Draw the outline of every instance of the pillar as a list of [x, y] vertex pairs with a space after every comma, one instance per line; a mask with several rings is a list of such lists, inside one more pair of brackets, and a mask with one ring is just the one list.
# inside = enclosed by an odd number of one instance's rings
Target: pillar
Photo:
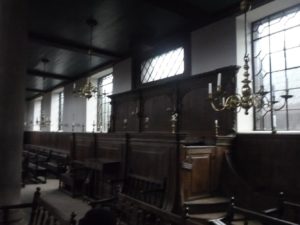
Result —
[[[21, 177], [21, 162], [24, 112], [25, 102], [25, 78], [27, 55], [26, 51], [27, 47], [27, 20], [26, 9], [27, 1], [21, 0], [1, 0], [0, 3], [0, 206], [20, 203]], [[17, 210], [11, 210], [8, 214], [8, 221], [4, 223], [2, 213], [0, 211], [0, 224], [20, 224], [23, 215]]]

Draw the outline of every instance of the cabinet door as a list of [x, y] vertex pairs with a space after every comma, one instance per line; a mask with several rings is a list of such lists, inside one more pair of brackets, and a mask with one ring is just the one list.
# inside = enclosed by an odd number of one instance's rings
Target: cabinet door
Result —
[[198, 154], [200, 155], [190, 157], [189, 162], [183, 162], [183, 166], [182, 171], [182, 185], [184, 193], [184, 199], [187, 200], [195, 198], [197, 198], [204, 195], [208, 195], [210, 191], [211, 165], [211, 155], [209, 154]]

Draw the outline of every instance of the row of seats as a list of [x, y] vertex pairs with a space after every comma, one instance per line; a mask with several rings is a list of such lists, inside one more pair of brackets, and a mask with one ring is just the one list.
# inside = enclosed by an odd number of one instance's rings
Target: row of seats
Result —
[[42, 146], [30, 145], [25, 145], [23, 152], [23, 174], [22, 172], [23, 184], [26, 184], [26, 179], [30, 177], [31, 178], [38, 182], [47, 183], [47, 176], [51, 174], [58, 177], [66, 171], [67, 166], [69, 162], [69, 157], [68, 153], [62, 151], [57, 149], [54, 149]]

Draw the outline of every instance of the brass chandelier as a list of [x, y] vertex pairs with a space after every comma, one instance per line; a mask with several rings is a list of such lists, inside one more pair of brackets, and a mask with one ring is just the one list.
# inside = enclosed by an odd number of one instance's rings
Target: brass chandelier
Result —
[[[94, 96], [97, 95], [98, 90], [96, 86], [93, 85], [90, 79], [91, 78], [88, 78], [86, 83], [81, 87], [77, 89], [76, 90], [76, 85], [74, 82], [73, 87], [73, 94], [80, 96], [78, 97], [83, 97], [89, 99]], [[93, 35], [93, 31], [94, 27], [98, 24], [96, 20], [92, 18], [91, 18], [86, 21], [87, 24], [90, 28], [90, 48], [88, 51], [89, 59], [89, 63], [91, 69], [92, 63], [92, 47]]]
[[[270, 92], [265, 91], [263, 85], [261, 85], [259, 90], [254, 94], [250, 86], [251, 82], [249, 79], [250, 74], [249, 73], [249, 57], [247, 45], [247, 13], [251, 7], [250, 0], [243, 0], [240, 5], [240, 9], [244, 14], [244, 27], [245, 47], [244, 64], [243, 68], [244, 70], [242, 84], [241, 94], [237, 93], [226, 97], [222, 90], [221, 81], [221, 73], [218, 74], [217, 81], [217, 86], [215, 94], [212, 91], [212, 83], [208, 83], [208, 96], [210, 103], [212, 107], [215, 111], [232, 110], [240, 111], [241, 109], [245, 109], [245, 114], [248, 115], [251, 108], [255, 107], [258, 112], [263, 109], [266, 111], [265, 113], [271, 112], [271, 116], [273, 117], [273, 112], [282, 109], [287, 103], [288, 99], [294, 97], [289, 94], [287, 88], [285, 95], [280, 95], [284, 100], [283, 106], [275, 107], [274, 105], [279, 102], [275, 100], [274, 89], [271, 85]], [[270, 93], [270, 99], [268, 99], [266, 95]]]
[[35, 122], [37, 126], [38, 125], [41, 127], [47, 127], [51, 125], [51, 121], [50, 118], [47, 117], [44, 112], [41, 112], [41, 116], [39, 121], [38, 118]]
[[74, 82], [73, 87], [73, 92], [74, 94], [80, 96], [78, 97], [83, 97], [89, 99], [97, 94], [98, 90], [97, 92], [97, 87], [95, 87], [91, 82], [89, 78], [87, 82], [87, 83], [82, 86], [81, 88], [77, 89], [76, 90], [76, 85]]

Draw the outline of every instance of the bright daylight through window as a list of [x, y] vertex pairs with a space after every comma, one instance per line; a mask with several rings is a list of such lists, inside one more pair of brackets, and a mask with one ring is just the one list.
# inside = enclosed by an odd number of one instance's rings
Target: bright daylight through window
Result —
[[108, 96], [112, 94], [113, 84], [113, 75], [111, 74], [102, 78], [98, 79], [98, 93], [97, 107], [98, 115], [99, 115], [97, 119], [97, 131], [104, 132], [108, 132], [109, 126], [110, 126], [111, 106], [110, 102], [111, 100]]
[[155, 57], [149, 59], [143, 62], [141, 66], [141, 81], [142, 83], [146, 83], [178, 75], [182, 74], [184, 71], [184, 48], [181, 47], [167, 52]]
[[51, 123], [50, 130], [53, 131], [60, 131], [62, 130], [63, 114], [64, 99], [64, 95], [63, 88], [62, 90], [56, 91], [55, 90], [52, 94], [51, 103]]
[[[266, 96], [270, 99], [272, 93], [273, 110], [273, 122], [277, 130], [300, 130], [300, 54], [300, 6], [280, 12], [253, 23], [252, 29], [253, 59], [253, 72], [256, 92], [262, 89], [267, 92]], [[271, 130], [271, 110], [255, 111], [255, 126], [256, 130]], [[287, 98], [283, 96], [291, 96]]]
[[113, 76], [112, 71], [113, 70], [109, 69], [100, 73], [90, 78], [93, 85], [97, 87], [97, 95], [94, 96], [87, 100], [86, 123], [86, 132], [108, 132], [110, 126], [111, 106], [110, 102], [111, 100], [108, 96], [112, 94], [113, 86]]

